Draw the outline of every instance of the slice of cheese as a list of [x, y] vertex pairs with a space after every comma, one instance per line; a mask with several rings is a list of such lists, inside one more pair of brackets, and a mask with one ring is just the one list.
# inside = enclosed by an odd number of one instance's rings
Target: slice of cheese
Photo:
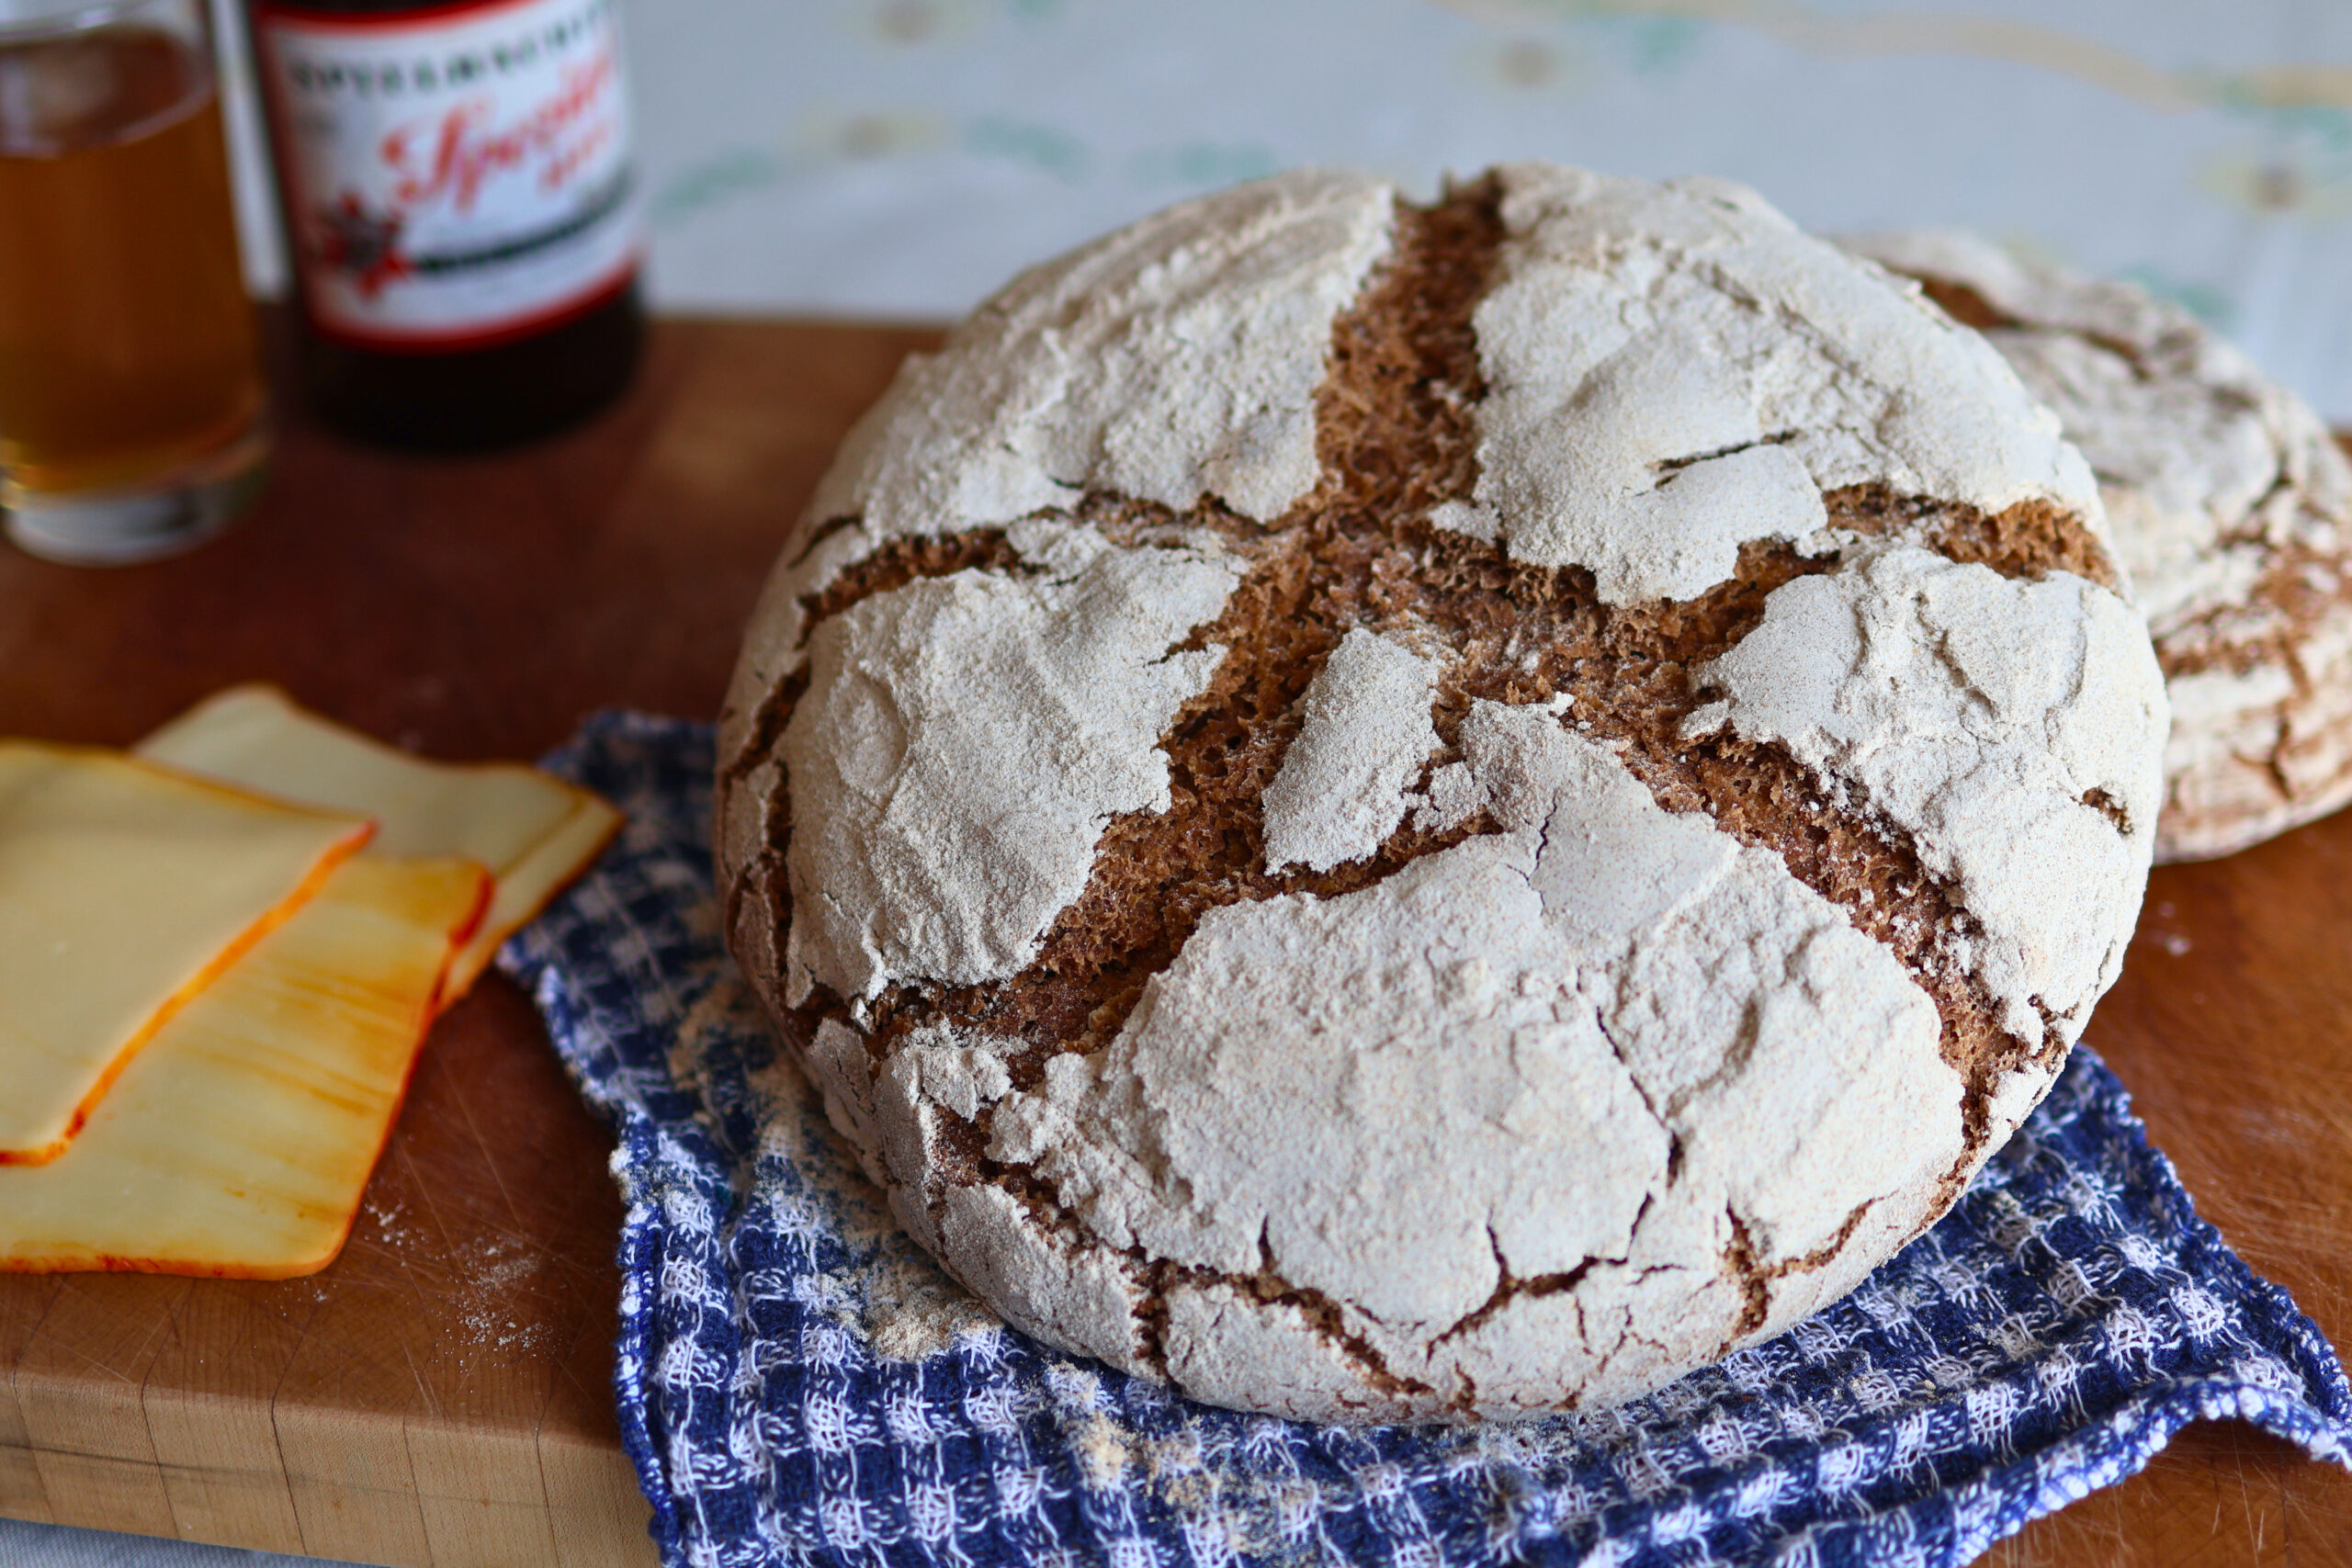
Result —
[[179, 1008], [316, 891], [336, 864], [365, 844], [371, 828], [364, 817], [291, 807], [98, 750], [0, 740], [0, 1166], [42, 1163], [62, 1153], [111, 1082], [156, 1030]]
[[447, 983], [449, 1000], [465, 992], [502, 943], [595, 858], [620, 826], [621, 816], [598, 797], [531, 768], [513, 763], [454, 764], [426, 761], [308, 713], [275, 686], [249, 683], [221, 692], [146, 738], [135, 750], [141, 757], [290, 801], [370, 816], [379, 824], [372, 852], [388, 856], [453, 856], [474, 860], [491, 870], [498, 887], [480, 930], [458, 956]]
[[534, 918], [556, 895], [594, 863], [622, 826], [623, 815], [600, 798], [583, 792], [573, 811], [545, 836], [497, 871], [495, 892], [480, 929], [455, 956], [447, 983], [447, 1000], [463, 996], [508, 937]]
[[315, 1272], [341, 1250], [424, 1038], [448, 958], [486, 907], [491, 882], [481, 867], [464, 861], [398, 861], [360, 855], [336, 869], [318, 894], [179, 1010], [126, 1069], [64, 1155], [43, 1166], [0, 1168], [0, 1270], [105, 1269], [269, 1279]]

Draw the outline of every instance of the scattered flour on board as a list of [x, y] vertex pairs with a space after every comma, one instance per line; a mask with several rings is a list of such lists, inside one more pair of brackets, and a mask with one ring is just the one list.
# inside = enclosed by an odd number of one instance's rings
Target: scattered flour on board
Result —
[[414, 1237], [416, 1233], [406, 1224], [407, 1212], [405, 1203], [370, 1198], [362, 1210], [374, 1226], [376, 1240], [388, 1248], [400, 1248]]
[[[552, 1345], [553, 1327], [545, 1321], [520, 1321], [528, 1314], [517, 1312], [519, 1294], [549, 1261], [544, 1250], [528, 1240], [509, 1236], [493, 1236], [461, 1258], [462, 1275], [444, 1293], [458, 1330], [469, 1345], [492, 1350], [531, 1353]], [[388, 1250], [402, 1250], [425, 1240], [425, 1234], [413, 1222], [406, 1201], [370, 1196], [361, 1208], [372, 1232], [371, 1241]], [[322, 1290], [313, 1298], [325, 1299]]]
[[480, 1347], [503, 1351], [534, 1352], [548, 1346], [552, 1337], [552, 1327], [545, 1322], [520, 1322], [515, 1309], [518, 1293], [547, 1267], [548, 1255], [528, 1242], [500, 1236], [481, 1248], [470, 1269], [454, 1291], [452, 1301], [458, 1321], [470, 1341]]
[[[545, 1321], [520, 1321], [539, 1314], [517, 1312], [521, 1293], [549, 1262], [547, 1253], [532, 1241], [519, 1237], [494, 1235], [470, 1250], [453, 1245], [449, 1249], [462, 1274], [441, 1292], [462, 1336], [473, 1347], [501, 1351], [532, 1353], [553, 1344], [554, 1327]], [[413, 1221], [406, 1201], [369, 1195], [360, 1209], [373, 1235], [367, 1238], [386, 1250], [405, 1250], [427, 1241], [427, 1234]], [[323, 1301], [326, 1293], [312, 1278], [312, 1301]]]

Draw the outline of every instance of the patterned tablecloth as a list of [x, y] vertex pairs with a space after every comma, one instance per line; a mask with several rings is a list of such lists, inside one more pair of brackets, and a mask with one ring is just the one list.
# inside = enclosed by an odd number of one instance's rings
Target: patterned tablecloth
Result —
[[2189, 1419], [2237, 1416], [2339, 1462], [2352, 1462], [2352, 1390], [2318, 1329], [2202, 1222], [2105, 1066], [2081, 1049], [2054, 1091], [1947, 1217], [1842, 1303], [1781, 1336], [1614, 1412], [1458, 1429], [1330, 1429], [1215, 1410], [1038, 1346], [998, 1324], [894, 1230], [720, 946], [707, 846], [712, 744], [708, 728], [618, 714], [596, 719], [550, 763], [627, 809], [631, 824], [596, 870], [509, 947], [502, 962], [534, 992], [569, 1067], [622, 1138], [614, 1164], [628, 1202], [617, 1390], [624, 1438], [655, 1505], [657, 1531], [672, 1565], [1106, 1563], [1117, 1568], [1212, 1568], [1227, 1563], [1467, 1564], [1491, 1562], [1959, 1564], [2023, 1523], [2132, 1472]]

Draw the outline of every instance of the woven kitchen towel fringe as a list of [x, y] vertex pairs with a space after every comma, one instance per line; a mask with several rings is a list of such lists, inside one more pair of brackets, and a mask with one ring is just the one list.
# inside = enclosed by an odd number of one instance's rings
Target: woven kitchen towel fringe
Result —
[[549, 765], [613, 799], [630, 824], [596, 870], [507, 947], [503, 962], [532, 991], [581, 1089], [620, 1134], [613, 1167], [628, 1199], [617, 1391], [620, 1422], [668, 1564], [712, 1568], [775, 1564], [1213, 1568], [1229, 1564], [1734, 1563], [1958, 1565], [2032, 1518], [2138, 1470], [2186, 1422], [2220, 1416], [2248, 1420], [2336, 1463], [2352, 1463], [2352, 1388], [2317, 1327], [2196, 1215], [2169, 1163], [2150, 1146], [2118, 1080], [2087, 1049], [1946, 1217], [1848, 1298], [1788, 1332], [1615, 1411], [1458, 1429], [1330, 1429], [1212, 1409], [1035, 1343], [997, 1323], [892, 1228], [723, 951], [707, 850], [713, 743], [708, 727], [616, 713], [594, 718]]

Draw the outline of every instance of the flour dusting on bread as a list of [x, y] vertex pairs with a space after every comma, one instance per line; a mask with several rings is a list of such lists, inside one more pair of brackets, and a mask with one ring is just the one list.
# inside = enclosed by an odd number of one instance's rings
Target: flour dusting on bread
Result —
[[[1316, 1420], [1432, 1420], [1599, 1405], [1636, 1395], [1832, 1301], [1938, 1215], [2051, 1082], [2120, 959], [2149, 862], [2165, 714], [2163, 680], [2114, 574], [2090, 472], [1996, 354], [1900, 288], [1719, 181], [1654, 186], [1520, 164], [1415, 207], [1373, 181], [1298, 174], [1190, 205], [1025, 276], [899, 384], [847, 449], [772, 581], [729, 704], [718, 837], [730, 942], [908, 1233], [1024, 1332], [1213, 1402]], [[1206, 321], [1220, 349], [1197, 402], [1117, 355], [1182, 342]], [[1112, 348], [1069, 406], [1031, 396], [1068, 328]]]

